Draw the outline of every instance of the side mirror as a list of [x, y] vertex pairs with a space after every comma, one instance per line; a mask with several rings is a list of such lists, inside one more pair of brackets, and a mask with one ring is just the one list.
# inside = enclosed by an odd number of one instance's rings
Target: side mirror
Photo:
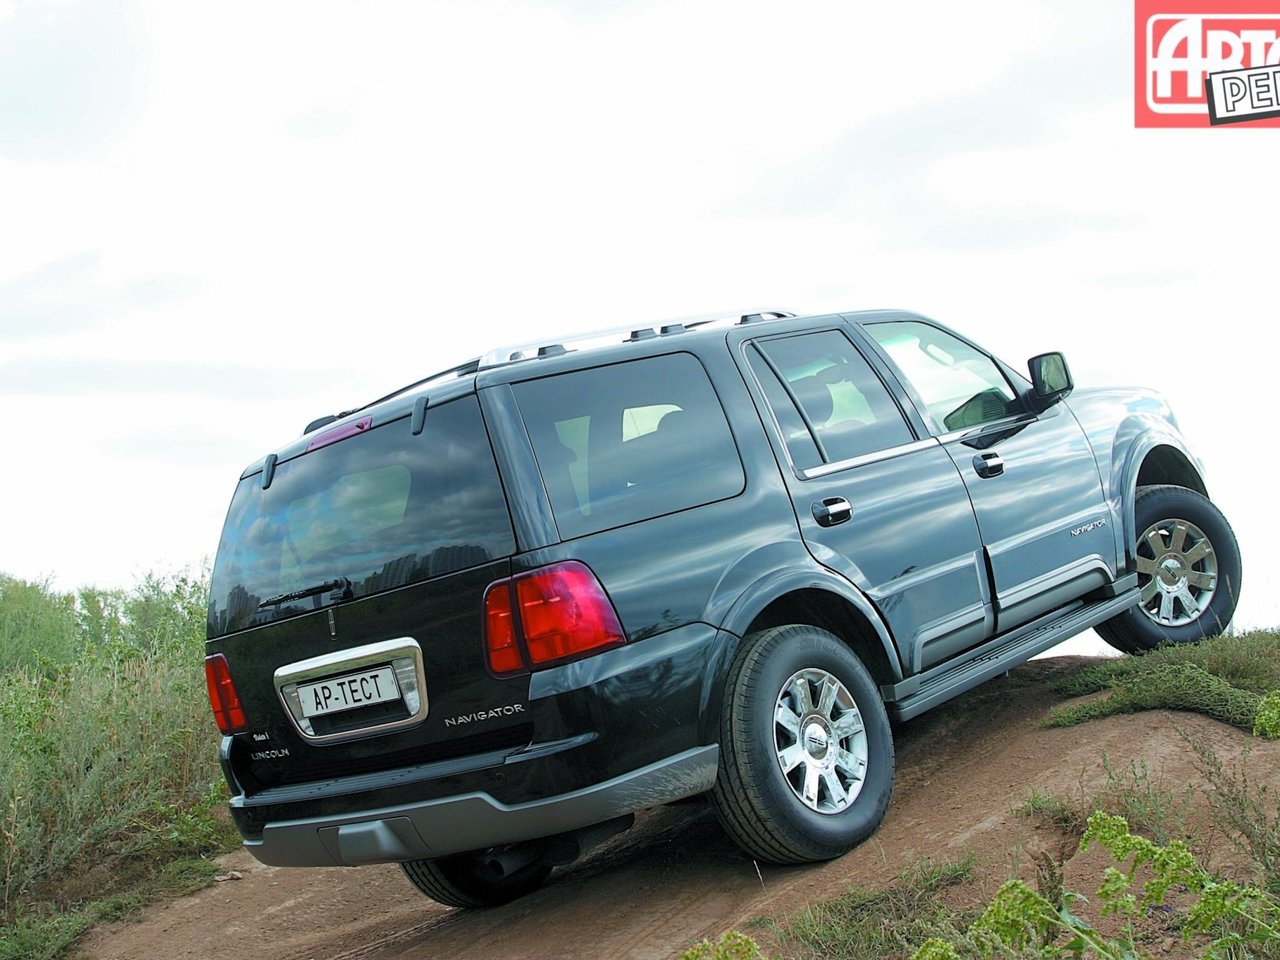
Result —
[[1028, 362], [1029, 369], [1033, 386], [1030, 400], [1037, 411], [1044, 411], [1073, 392], [1074, 384], [1065, 358], [1061, 352], [1051, 352], [1031, 358]]

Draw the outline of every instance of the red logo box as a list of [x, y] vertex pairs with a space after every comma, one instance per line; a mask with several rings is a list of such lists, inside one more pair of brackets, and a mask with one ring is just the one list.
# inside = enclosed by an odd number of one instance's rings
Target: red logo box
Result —
[[[1280, 63], [1280, 0], [1135, 0], [1135, 127], [1210, 127], [1205, 85], [1207, 74]], [[1231, 125], [1280, 127], [1280, 116]]]

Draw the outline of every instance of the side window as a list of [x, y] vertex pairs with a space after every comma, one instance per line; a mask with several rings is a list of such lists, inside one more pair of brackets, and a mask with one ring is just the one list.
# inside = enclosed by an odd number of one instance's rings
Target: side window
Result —
[[915, 436], [879, 377], [845, 335], [837, 331], [827, 331], [753, 342], [751, 364], [778, 421], [795, 465], [802, 470], [824, 462], [846, 460], [914, 441]]
[[745, 486], [744, 470], [723, 409], [701, 363], [691, 354], [679, 353], [578, 371], [512, 385], [530, 436], [561, 536], [571, 538], [738, 495]]
[[947, 431], [961, 430], [1002, 419], [1022, 412], [1016, 392], [991, 358], [950, 334], [919, 321], [892, 321], [866, 325], [865, 329], [881, 346], [913, 387], [939, 429]]

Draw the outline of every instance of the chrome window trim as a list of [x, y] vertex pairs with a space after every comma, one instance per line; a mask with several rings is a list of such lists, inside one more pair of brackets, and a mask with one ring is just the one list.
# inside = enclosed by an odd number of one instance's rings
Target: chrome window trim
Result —
[[938, 438], [930, 437], [843, 460], [824, 464], [798, 472], [802, 480], [814, 479], [845, 470], [897, 457], [938, 445]]
[[1018, 426], [1035, 422], [1040, 418], [1036, 415], [1020, 412], [995, 420], [953, 431], [937, 435], [936, 439], [944, 445], [959, 440], [972, 439], [990, 433], [995, 433]]
[[[330, 744], [398, 731], [420, 723], [428, 714], [428, 700], [421, 647], [414, 638], [405, 637], [337, 651], [279, 667], [274, 672], [273, 685], [297, 732], [308, 742], [314, 744]], [[311, 729], [310, 721], [304, 717], [297, 689], [300, 684], [326, 677], [336, 676], [375, 666], [390, 666], [395, 672], [403, 700], [410, 713], [409, 717], [328, 734], [316, 734]]]

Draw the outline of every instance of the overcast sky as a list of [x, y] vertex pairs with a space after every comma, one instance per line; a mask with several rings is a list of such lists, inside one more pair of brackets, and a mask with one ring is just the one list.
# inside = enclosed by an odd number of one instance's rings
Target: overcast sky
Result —
[[128, 585], [147, 570], [170, 571], [211, 556], [238, 473], [321, 414], [351, 407], [499, 344], [555, 333], [770, 305], [805, 312], [885, 307], [912, 308], [961, 329], [1020, 367], [1032, 353], [1064, 349], [1080, 385], [1141, 382], [1168, 395], [1243, 546], [1244, 588], [1237, 624], [1280, 623], [1270, 558], [1275, 430], [1280, 131], [1263, 129], [1134, 130], [1132, 4], [1122, 2], [886, 3], [704, 3], [693, 0], [493, 0], [342, 3], [0, 0], [0, 380], [5, 446], [0, 472], [0, 571], [64, 587]]

